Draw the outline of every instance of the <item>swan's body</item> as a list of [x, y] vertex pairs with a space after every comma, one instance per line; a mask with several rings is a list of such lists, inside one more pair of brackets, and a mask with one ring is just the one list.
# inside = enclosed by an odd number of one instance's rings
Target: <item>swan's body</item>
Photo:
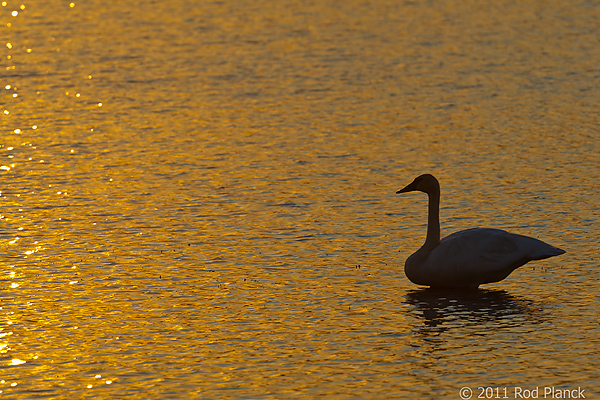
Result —
[[533, 238], [504, 231], [499, 229], [483, 228], [468, 229], [454, 233], [440, 240], [439, 209], [440, 187], [436, 178], [429, 174], [418, 176], [410, 185], [396, 192], [401, 193], [413, 191], [422, 191], [429, 195], [429, 210], [426, 243], [407, 259], [405, 265], [405, 274], [415, 284], [444, 288], [476, 288], [482, 284], [501, 281], [514, 270], [530, 261], [543, 259], [565, 253], [565, 251]]

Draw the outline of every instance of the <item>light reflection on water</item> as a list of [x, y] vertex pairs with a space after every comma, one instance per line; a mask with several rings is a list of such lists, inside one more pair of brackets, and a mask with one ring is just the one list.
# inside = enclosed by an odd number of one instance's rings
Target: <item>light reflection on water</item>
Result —
[[[281, 3], [181, 2], [155, 3], [142, 0], [125, 4], [89, 2], [56, 6], [39, 2], [0, 7], [7, 38], [3, 46], [1, 168], [0, 389], [8, 397], [193, 398], [286, 398], [290, 397], [457, 398], [461, 386], [554, 386], [598, 393], [597, 256], [598, 209], [597, 56], [586, 43], [597, 42], [598, 6], [584, 3], [564, 9], [558, 4], [457, 5], [443, 1], [434, 7], [408, 2]], [[442, 233], [475, 226], [499, 227], [537, 237], [568, 250], [566, 255], [523, 267], [507, 279], [473, 294], [439, 293], [414, 287], [401, 272], [404, 259], [420, 246], [425, 234], [426, 198], [402, 199], [392, 193], [422, 172], [434, 172], [442, 183]]]

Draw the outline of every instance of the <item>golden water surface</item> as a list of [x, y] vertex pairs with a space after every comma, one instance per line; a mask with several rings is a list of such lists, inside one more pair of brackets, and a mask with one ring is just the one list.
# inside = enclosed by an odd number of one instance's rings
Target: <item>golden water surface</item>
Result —
[[[452, 1], [355, 0], [69, 1], [7, 1], [0, 4], [0, 398], [208, 398], [340, 398], [460, 399], [460, 388], [498, 388], [513, 399], [517, 389], [585, 390], [586, 399], [600, 395], [599, 263], [600, 101], [600, 4], [593, 1]], [[416, 194], [397, 196], [393, 193], [424, 171], [435, 174], [442, 182], [442, 234], [476, 226], [497, 227], [539, 238], [568, 251], [565, 255], [523, 266], [504, 281], [466, 295], [432, 293], [409, 283], [403, 272], [403, 261], [422, 244], [425, 232], [426, 196]]]

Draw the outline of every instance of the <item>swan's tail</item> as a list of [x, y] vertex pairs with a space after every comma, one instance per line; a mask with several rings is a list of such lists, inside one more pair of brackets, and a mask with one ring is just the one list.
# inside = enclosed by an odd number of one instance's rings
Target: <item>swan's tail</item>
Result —
[[555, 256], [557, 256], [566, 253], [566, 251], [556, 247], [546, 244], [547, 245], [540, 249], [533, 255], [533, 260], [540, 260]]

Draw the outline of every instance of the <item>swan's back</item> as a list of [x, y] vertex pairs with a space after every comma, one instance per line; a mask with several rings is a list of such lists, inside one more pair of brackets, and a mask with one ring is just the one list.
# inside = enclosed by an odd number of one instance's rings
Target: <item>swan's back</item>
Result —
[[515, 269], [530, 261], [543, 259], [565, 253], [565, 251], [552, 246], [539, 240], [525, 236], [511, 233], [499, 229], [483, 228], [473, 228], [454, 233], [441, 240], [437, 246], [430, 251], [422, 248], [406, 260], [405, 271], [410, 280], [415, 283], [435, 287], [456, 287], [475, 288], [482, 284], [500, 281], [505, 278]]

